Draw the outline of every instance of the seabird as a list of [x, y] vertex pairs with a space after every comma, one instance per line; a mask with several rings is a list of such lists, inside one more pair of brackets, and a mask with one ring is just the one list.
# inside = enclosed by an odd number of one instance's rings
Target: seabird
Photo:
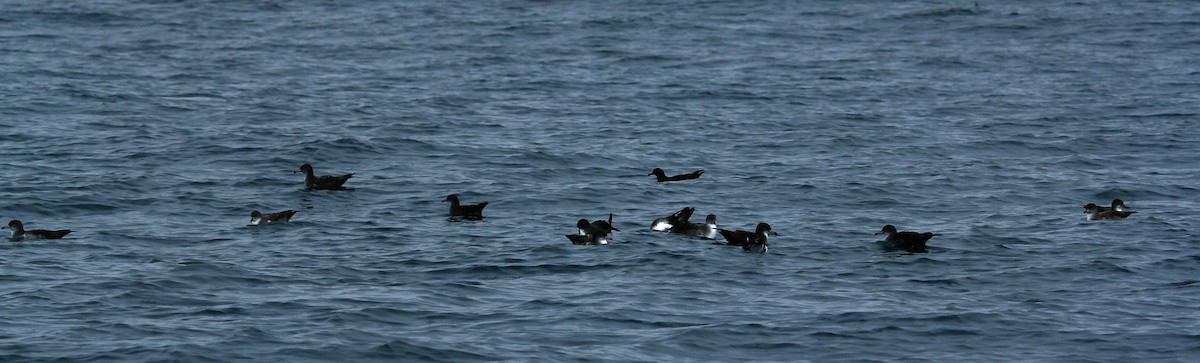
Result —
[[703, 169], [697, 170], [690, 173], [677, 175], [669, 177], [665, 175], [665, 171], [660, 168], [656, 168], [648, 175], [652, 175], [656, 176], [658, 182], [679, 181], [699, 178], [704, 171]]
[[765, 253], [768, 249], [768, 234], [778, 234], [773, 232], [771, 226], [766, 223], [759, 223], [756, 227], [755, 232], [750, 232], [742, 230], [733, 231], [722, 229], [717, 230], [725, 239], [728, 245], [742, 246], [744, 251], [753, 251]]
[[1116, 198], [1112, 203], [1112, 208], [1101, 207], [1093, 203], [1090, 203], [1084, 206], [1085, 210], [1084, 211], [1087, 216], [1087, 220], [1123, 219], [1137, 212], [1134, 211], [1127, 211], [1122, 200]]
[[305, 172], [305, 185], [307, 189], [322, 190], [351, 190], [353, 189], [343, 187], [343, 184], [352, 177], [353, 173], [338, 176], [324, 175], [319, 177], [315, 176], [312, 166], [306, 163], [302, 165], [292, 173], [301, 172]]
[[470, 219], [483, 219], [482, 210], [489, 204], [487, 202], [471, 205], [461, 205], [458, 196], [455, 194], [451, 194], [445, 198], [442, 202], [450, 202], [449, 214], [453, 216], [461, 216]]
[[1122, 219], [1127, 217], [1136, 212], [1127, 210], [1128, 208], [1121, 199], [1114, 199], [1111, 204], [1111, 207], [1105, 207], [1090, 203], [1084, 206], [1088, 221], [1089, 220], [1112, 219]]
[[883, 228], [874, 235], [886, 234], [885, 242], [889, 243], [897, 248], [905, 250], [909, 252], [918, 253], [922, 253], [927, 252], [926, 246], [926, 242], [934, 236], [942, 235], [929, 232], [922, 233], [907, 231], [899, 232], [894, 225], [887, 224]]
[[60, 230], [42, 230], [44, 229], [25, 230], [22, 222], [14, 219], [9, 222], [6, 226], [0, 228], [1, 229], [7, 228], [12, 229], [11, 239], [19, 241], [27, 237], [33, 239], [59, 239], [74, 231], [68, 229]]
[[611, 232], [620, 230], [611, 225], [612, 215], [610, 212], [608, 221], [601, 220], [597, 220], [590, 223], [585, 219], [580, 219], [576, 225], [578, 232], [576, 235], [566, 235], [569, 240], [574, 244], [579, 245], [603, 245], [608, 243]]
[[298, 212], [295, 210], [286, 210], [281, 212], [264, 214], [254, 209], [251, 214], [251, 225], [256, 225], [274, 223], [279, 223], [288, 222], [293, 215]]
[[611, 223], [613, 215], [610, 213], [607, 221], [603, 220], [597, 220], [590, 223], [589, 227], [590, 229], [586, 232], [589, 234], [598, 234], [607, 235], [614, 231], [619, 231], [619, 229], [615, 228]]
[[1110, 207], [1099, 206], [1099, 209], [1101, 212], [1111, 210], [1115, 210], [1119, 212], [1125, 212], [1127, 208], [1124, 203], [1122, 199], [1114, 199], [1112, 202]]

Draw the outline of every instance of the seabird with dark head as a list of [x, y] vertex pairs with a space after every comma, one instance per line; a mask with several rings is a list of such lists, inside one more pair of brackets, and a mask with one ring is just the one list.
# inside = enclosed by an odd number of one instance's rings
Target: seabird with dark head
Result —
[[665, 171], [660, 168], [655, 168], [649, 175], [656, 176], [658, 182], [679, 181], [699, 178], [704, 171], [703, 169], [697, 170], [690, 173], [671, 176], [666, 176]]
[[1120, 219], [1124, 219], [1137, 212], [1125, 210], [1125, 207], [1119, 199], [1113, 201], [1112, 207], [1107, 208], [1099, 206], [1093, 203], [1090, 203], [1084, 206], [1085, 210], [1084, 211], [1087, 216], [1087, 220], [1097, 220]]
[[302, 165], [292, 173], [301, 172], [305, 172], [305, 185], [307, 189], [316, 190], [353, 190], [350, 188], [342, 187], [344, 183], [353, 176], [353, 173], [337, 176], [326, 175], [320, 176], [315, 176], [312, 166], [306, 163]]
[[459, 197], [455, 194], [451, 194], [445, 198], [442, 202], [450, 202], [449, 214], [452, 216], [460, 216], [469, 219], [483, 219], [482, 210], [489, 204], [487, 202], [471, 205], [464, 205], [460, 204]]
[[1087, 214], [1087, 220], [1093, 221], [1094, 220], [1117, 219], [1125, 219], [1130, 215], [1134, 214], [1133, 210], [1125, 210], [1122, 212], [1119, 208], [1125, 208], [1115, 206], [1116, 201], [1114, 201], [1114, 206], [1107, 208], [1096, 206], [1096, 203], [1087, 203], [1087, 206], [1084, 206], [1084, 214]]
[[590, 229], [588, 230], [588, 234], [600, 234], [607, 235], [614, 231], [620, 231], [619, 229], [615, 228], [612, 224], [613, 215], [610, 213], [607, 221], [603, 220], [595, 220], [589, 224]]
[[[1100, 206], [1099, 208], [1101, 212], [1110, 210], [1114, 210], [1120, 212], [1126, 212], [1127, 208], [1124, 203], [1122, 199], [1114, 199], [1111, 203], [1111, 207], [1106, 207]], [[1134, 212], [1129, 212], [1132, 213]]]
[[255, 225], [275, 223], [283, 223], [288, 222], [293, 215], [298, 212], [295, 210], [289, 210], [273, 213], [262, 213], [254, 209], [251, 214], [251, 225]]
[[591, 224], [585, 219], [580, 219], [577, 223], [578, 234], [569, 234], [565, 236], [575, 245], [603, 245], [608, 243], [607, 235], [589, 233], [593, 230]]
[[580, 219], [576, 225], [578, 232], [576, 235], [565, 235], [573, 244], [580, 245], [601, 245], [608, 244], [611, 232], [616, 231], [621, 231], [612, 225], [612, 215], [610, 212], [608, 221], [598, 220], [589, 223], [586, 219]]
[[886, 236], [884, 242], [888, 243], [897, 248], [916, 253], [922, 253], [927, 252], [926, 242], [934, 236], [938, 236], [942, 234], [927, 232], [921, 233], [909, 231], [898, 231], [895, 226], [889, 224], [884, 226], [876, 235], [884, 234]]
[[25, 238], [36, 239], [59, 239], [74, 231], [68, 229], [60, 230], [47, 230], [41, 229], [25, 230], [22, 222], [14, 219], [9, 222], [6, 226], [0, 228], [1, 229], [7, 228], [12, 230], [11, 235], [11, 240], [19, 241]]
[[768, 234], [776, 234], [768, 223], [759, 223], [754, 232], [739, 230], [732, 230], [718, 229], [719, 234], [724, 237], [728, 245], [742, 246], [744, 251], [752, 251], [766, 253], [768, 250]]

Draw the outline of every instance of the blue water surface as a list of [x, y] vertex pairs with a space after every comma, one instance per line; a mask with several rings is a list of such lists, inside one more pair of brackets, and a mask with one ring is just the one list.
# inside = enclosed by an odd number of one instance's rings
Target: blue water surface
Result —
[[[1197, 248], [1200, 176], [1200, 5], [1190, 1], [807, 1], [117, 1], [65, 2], [3, 1], [0, 26], [0, 218], [23, 220], [28, 228], [76, 230], [63, 240], [0, 241], [0, 361], [913, 361], [1017, 361], [1192, 362], [1200, 360], [1200, 252]], [[717, 215], [722, 228], [747, 229], [768, 221], [777, 232], [766, 255], [649, 229], [650, 221], [686, 206]], [[887, 250], [873, 234], [884, 225], [937, 233], [925, 255]], [[620, 231], [608, 246], [573, 246], [566, 240], [578, 218], [605, 219], [611, 212]], [[355, 173], [346, 191], [306, 191], [295, 168], [310, 162], [319, 174]], [[1138, 213], [1123, 221], [1085, 221], [1082, 205], [1121, 198]], [[483, 221], [451, 221], [442, 199], [458, 193], [465, 203], [489, 202]], [[250, 211], [300, 210], [289, 224], [248, 227]], [[657, 166], [673, 174], [705, 169], [699, 180], [658, 184], [647, 173]]]

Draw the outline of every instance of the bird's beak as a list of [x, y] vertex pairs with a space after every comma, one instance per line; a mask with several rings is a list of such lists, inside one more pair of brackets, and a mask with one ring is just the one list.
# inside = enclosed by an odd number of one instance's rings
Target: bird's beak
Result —
[[879, 235], [883, 233], [881, 230], [880, 232], [877, 232], [873, 234], [875, 235]]
[[649, 176], [654, 175], [653, 171], [652, 173], [647, 174], [647, 176]]

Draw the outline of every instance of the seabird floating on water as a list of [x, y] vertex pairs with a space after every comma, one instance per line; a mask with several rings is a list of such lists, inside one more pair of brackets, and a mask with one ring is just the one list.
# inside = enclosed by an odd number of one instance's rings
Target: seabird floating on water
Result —
[[320, 190], [351, 190], [353, 189], [343, 187], [343, 184], [352, 177], [353, 173], [338, 176], [324, 175], [319, 177], [315, 176], [312, 166], [306, 163], [302, 165], [292, 173], [301, 172], [305, 172], [305, 185], [307, 189]]
[[450, 202], [449, 214], [453, 216], [460, 216], [469, 219], [483, 219], [482, 210], [489, 204], [487, 202], [471, 205], [464, 205], [460, 204], [459, 197], [455, 194], [451, 194], [444, 199], [443, 202]]
[[289, 210], [273, 213], [268, 213], [264, 214], [254, 209], [251, 214], [251, 225], [255, 225], [275, 223], [281, 223], [288, 222], [293, 215], [298, 212], [295, 210]]
[[679, 181], [699, 178], [704, 171], [703, 169], [697, 170], [690, 173], [671, 176], [666, 176], [664, 170], [660, 168], [656, 168], [648, 175], [652, 175], [656, 176], [658, 182]]
[[9, 222], [6, 226], [0, 228], [1, 229], [7, 228], [12, 229], [11, 235], [11, 239], [19, 241], [25, 238], [36, 239], [59, 239], [74, 231], [68, 229], [60, 230], [47, 230], [41, 229], [25, 230], [22, 222], [14, 219]]
[[758, 223], [754, 232], [739, 230], [732, 230], [719, 229], [718, 231], [725, 239], [728, 245], [742, 246], [744, 251], [752, 251], [766, 253], [768, 250], [768, 234], [778, 234], [773, 232], [771, 226], [766, 223]]
[[884, 234], [886, 242], [900, 249], [903, 249], [909, 252], [920, 253], [927, 252], [926, 242], [934, 236], [942, 235], [929, 232], [921, 233], [909, 231], [898, 231], [895, 226], [889, 224], [884, 226], [876, 235]]

